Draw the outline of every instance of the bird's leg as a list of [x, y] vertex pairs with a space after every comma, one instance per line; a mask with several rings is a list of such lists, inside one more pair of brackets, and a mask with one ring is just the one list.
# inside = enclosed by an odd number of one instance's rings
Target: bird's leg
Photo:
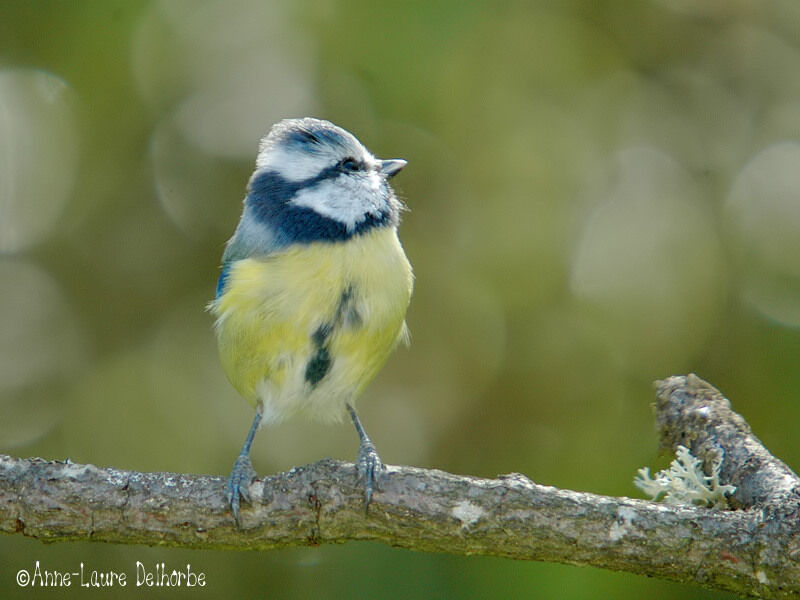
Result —
[[360, 439], [360, 443], [356, 463], [359, 480], [364, 479], [365, 499], [365, 510], [368, 511], [374, 488], [378, 488], [377, 478], [385, 468], [378, 454], [374, 445], [360, 421], [353, 407], [348, 403], [346, 406]]
[[240, 498], [250, 503], [251, 501], [249, 490], [250, 484], [256, 476], [249, 454], [255, 434], [258, 429], [262, 419], [263, 409], [259, 405], [252, 425], [240, 453], [235, 462], [231, 473], [227, 481], [226, 493], [230, 504], [237, 527], [241, 527], [239, 510], [240, 504]]

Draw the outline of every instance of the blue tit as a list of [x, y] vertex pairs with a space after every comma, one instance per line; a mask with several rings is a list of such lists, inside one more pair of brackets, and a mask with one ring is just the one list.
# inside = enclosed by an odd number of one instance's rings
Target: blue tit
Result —
[[277, 423], [298, 412], [323, 421], [337, 421], [348, 413], [361, 440], [357, 458], [358, 477], [364, 480], [365, 504], [368, 508], [377, 479], [384, 467], [355, 410], [354, 402], [400, 341], [408, 339], [405, 317], [413, 286], [412, 270], [397, 234], [402, 205], [387, 181], [406, 165], [406, 160], [378, 160], [349, 132], [324, 120], [304, 118], [279, 121], [260, 142], [255, 171], [249, 180], [242, 217], [225, 250], [215, 299], [211, 303], [221, 362], [232, 385], [256, 410], [254, 421], [227, 482], [227, 494], [237, 525], [241, 498], [249, 502], [249, 485], [256, 475], [248, 454], [256, 431], [264, 424]]

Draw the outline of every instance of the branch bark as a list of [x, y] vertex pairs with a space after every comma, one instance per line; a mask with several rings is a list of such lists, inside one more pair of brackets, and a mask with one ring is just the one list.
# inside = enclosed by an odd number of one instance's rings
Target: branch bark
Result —
[[484, 479], [409, 467], [389, 467], [367, 515], [363, 508], [363, 493], [352, 464], [326, 460], [254, 481], [251, 487], [253, 506], [244, 506], [242, 530], [236, 530], [224, 495], [224, 478], [164, 473], [146, 473], [0, 455], [0, 531], [49, 540], [80, 540], [202, 548], [270, 549], [275, 547], [371, 540], [420, 551], [477, 554], [595, 566], [663, 578], [757, 597], [786, 598], [800, 594], [800, 480], [785, 464], [770, 455], [719, 391], [692, 374], [657, 382], [656, 416], [663, 446], [672, 450], [680, 443], [709, 463], [723, 452], [721, 482], [738, 486], [733, 501], [737, 509], [725, 511], [582, 493], [538, 485], [519, 473]]

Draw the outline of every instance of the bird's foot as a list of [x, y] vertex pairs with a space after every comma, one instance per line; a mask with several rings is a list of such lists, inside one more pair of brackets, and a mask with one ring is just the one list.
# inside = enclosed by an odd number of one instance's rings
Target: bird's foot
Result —
[[380, 488], [378, 479], [386, 469], [379, 456], [374, 445], [371, 441], [365, 440], [360, 445], [358, 452], [356, 465], [358, 474], [359, 481], [364, 480], [365, 511], [368, 511], [374, 490]]
[[234, 464], [233, 469], [227, 481], [226, 493], [237, 527], [241, 528], [240, 514], [239, 510], [240, 506], [240, 498], [251, 504], [251, 500], [249, 488], [252, 481], [256, 478], [256, 474], [249, 456], [242, 453], [236, 460]]

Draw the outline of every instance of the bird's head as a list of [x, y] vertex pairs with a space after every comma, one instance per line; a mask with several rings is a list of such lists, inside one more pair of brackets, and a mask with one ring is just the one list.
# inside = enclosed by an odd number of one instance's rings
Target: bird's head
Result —
[[343, 239], [375, 226], [397, 225], [401, 205], [387, 181], [405, 166], [406, 160], [378, 160], [350, 133], [327, 121], [311, 118], [282, 120], [262, 139], [256, 162], [256, 169], [250, 181], [246, 205], [258, 220], [274, 229], [287, 242]]

